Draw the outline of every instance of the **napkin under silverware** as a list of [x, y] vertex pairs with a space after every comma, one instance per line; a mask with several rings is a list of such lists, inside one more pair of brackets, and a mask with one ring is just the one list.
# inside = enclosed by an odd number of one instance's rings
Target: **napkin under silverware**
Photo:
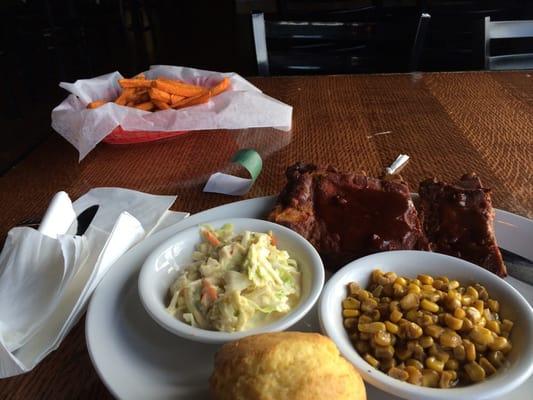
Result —
[[[0, 257], [0, 379], [29, 371], [52, 351], [58, 348], [63, 339], [80, 318], [94, 289], [108, 270], [118, 258], [134, 245], [155, 231], [185, 218], [189, 214], [167, 211], [175, 200], [176, 196], [157, 196], [121, 188], [95, 188], [72, 203], [65, 193], [56, 196], [60, 201], [44, 216], [42, 232], [29, 227], [17, 227], [10, 230]], [[83, 236], [72, 235], [72, 224], [82, 211], [98, 203], [99, 209]]]

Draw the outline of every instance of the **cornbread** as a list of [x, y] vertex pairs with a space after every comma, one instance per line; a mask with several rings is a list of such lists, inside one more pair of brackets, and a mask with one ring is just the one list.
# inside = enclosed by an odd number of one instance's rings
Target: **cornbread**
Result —
[[351, 364], [341, 357], [334, 343], [328, 338], [316, 333], [288, 332], [278, 332], [251, 336], [224, 345], [215, 356], [215, 368], [210, 380], [210, 388], [213, 399], [220, 400], [345, 400], [365, 400], [366, 396], [363, 380]]

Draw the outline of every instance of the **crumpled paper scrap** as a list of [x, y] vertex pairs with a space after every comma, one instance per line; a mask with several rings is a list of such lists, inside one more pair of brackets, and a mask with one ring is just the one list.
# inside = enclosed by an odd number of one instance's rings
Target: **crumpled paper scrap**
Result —
[[212, 174], [209, 178], [203, 190], [205, 192], [219, 193], [236, 196], [240, 196], [246, 194], [250, 189], [262, 170], [262, 160], [258, 152], [253, 149], [241, 149], [233, 156], [231, 161], [244, 167], [249, 173], [251, 178], [243, 178], [219, 172]]

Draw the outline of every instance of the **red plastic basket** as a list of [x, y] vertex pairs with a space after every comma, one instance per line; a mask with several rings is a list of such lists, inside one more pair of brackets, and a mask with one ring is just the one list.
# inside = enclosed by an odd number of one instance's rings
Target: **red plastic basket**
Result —
[[117, 126], [110, 134], [103, 139], [103, 142], [111, 144], [130, 144], [137, 143], [148, 142], [171, 138], [189, 132], [187, 131], [175, 131], [171, 132], [151, 131], [126, 131], [121, 128], [121, 126]]

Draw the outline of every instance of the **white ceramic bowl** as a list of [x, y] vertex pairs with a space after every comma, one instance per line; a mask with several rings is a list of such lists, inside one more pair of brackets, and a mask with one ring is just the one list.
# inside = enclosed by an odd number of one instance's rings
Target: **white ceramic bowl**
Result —
[[247, 218], [233, 218], [235, 219], [218, 220], [206, 223], [217, 229], [227, 223], [233, 224], [235, 233], [239, 233], [248, 230], [258, 232], [265, 232], [272, 231], [277, 238], [278, 248], [288, 251], [291, 257], [297, 261], [301, 271], [301, 293], [300, 300], [296, 307], [287, 314], [274, 322], [255, 328], [240, 332], [223, 332], [207, 330], [193, 327], [177, 319], [166, 312], [166, 301], [169, 288], [179, 274], [181, 269], [191, 262], [191, 255], [195, 247], [201, 240], [199, 226], [192, 227], [181, 232], [171, 238], [158, 247], [146, 260], [140, 272], [138, 284], [141, 301], [149, 315], [160, 325], [169, 331], [184, 338], [205, 343], [221, 343], [238, 339], [253, 334], [285, 330], [300, 320], [310, 310], [317, 300], [321, 292], [324, 282], [324, 268], [318, 253], [310, 243], [297, 233], [283, 226], [263, 220]]
[[[533, 372], [533, 310], [524, 298], [511, 286], [499, 277], [473, 264], [457, 258], [435, 253], [416, 251], [391, 251], [372, 255], [353, 261], [340, 270], [327, 282], [319, 302], [319, 318], [322, 331], [336, 343], [344, 357], [353, 363], [366, 381], [384, 391], [407, 399], [420, 400], [440, 399], [444, 400], [461, 399], [474, 399], [479, 400], [501, 398], [508, 392], [522, 384]], [[446, 276], [459, 281], [462, 285], [477, 282], [485, 286], [492, 298], [499, 300], [501, 308], [500, 315], [515, 322], [510, 338], [514, 347], [508, 356], [509, 366], [500, 370], [485, 381], [464, 387], [446, 389], [426, 388], [399, 381], [372, 367], [359, 355], [353, 346], [343, 326], [341, 302], [347, 295], [346, 285], [351, 282], [357, 282], [363, 289], [369, 284], [371, 271], [378, 268], [385, 272], [392, 271], [402, 276], [415, 277], [422, 273], [434, 276]]]

